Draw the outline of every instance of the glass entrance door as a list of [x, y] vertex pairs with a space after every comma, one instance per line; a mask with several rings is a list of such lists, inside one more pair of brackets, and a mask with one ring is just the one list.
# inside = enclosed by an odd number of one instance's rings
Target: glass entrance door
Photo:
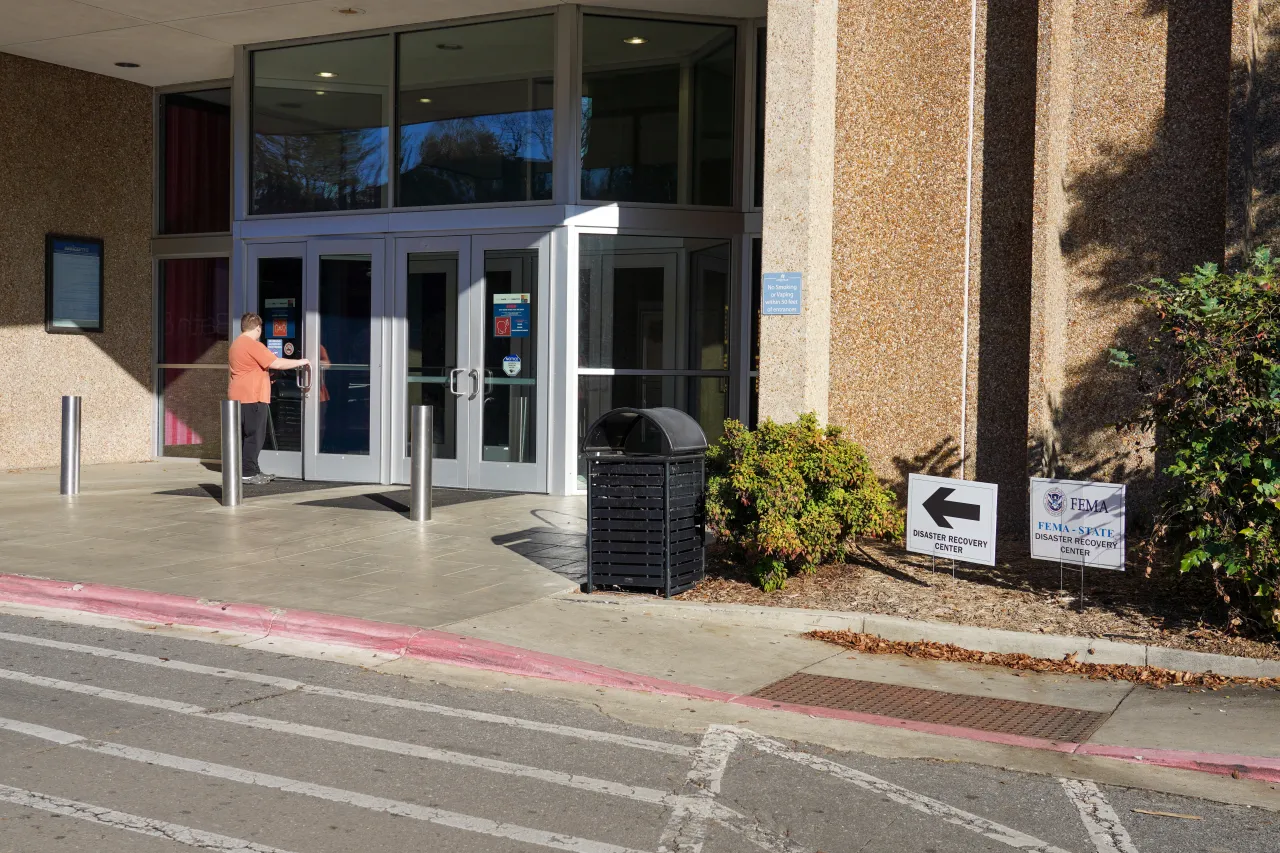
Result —
[[[250, 309], [265, 320], [262, 341], [281, 358], [299, 358], [305, 353], [305, 288], [306, 242], [284, 244], [252, 245], [248, 248], [248, 274], [247, 303]], [[281, 477], [299, 479], [303, 478], [304, 396], [294, 371], [272, 371], [271, 376], [271, 401], [268, 412], [267, 432], [259, 461], [262, 471]], [[239, 326], [233, 322], [232, 334], [239, 334]]]
[[423, 404], [435, 406], [433, 480], [437, 485], [517, 491], [545, 491], [548, 396], [542, 366], [549, 356], [541, 309], [548, 293], [546, 235], [502, 235], [481, 237], [417, 238], [397, 240], [393, 382], [398, 399], [392, 415], [393, 480], [408, 482], [409, 406]]
[[308, 243], [306, 355], [312, 362], [312, 388], [306, 396], [307, 440], [304, 444], [304, 467], [308, 479], [378, 483], [381, 478], [382, 412], [385, 404], [382, 377], [382, 357], [384, 240], [320, 240]]
[[382, 378], [382, 357], [384, 240], [314, 240], [306, 242], [249, 245], [247, 252], [248, 270], [247, 305], [264, 319], [263, 341], [278, 357], [311, 359], [310, 390], [305, 394], [296, 371], [273, 371], [267, 434], [259, 463], [264, 471], [280, 477], [347, 482], [377, 482], [381, 481], [382, 409], [386, 403]]

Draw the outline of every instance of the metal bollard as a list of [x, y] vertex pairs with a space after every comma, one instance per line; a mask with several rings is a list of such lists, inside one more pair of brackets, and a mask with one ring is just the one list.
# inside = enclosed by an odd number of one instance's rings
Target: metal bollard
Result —
[[60, 494], [71, 496], [78, 495], [80, 484], [81, 396], [62, 396], [62, 407]]
[[431, 502], [432, 492], [431, 484], [434, 429], [433, 405], [414, 405], [411, 411], [411, 420], [410, 521], [423, 522], [431, 520], [432, 512]]
[[242, 503], [243, 487], [242, 479], [241, 414], [241, 402], [232, 400], [224, 400], [221, 404], [222, 452], [222, 506], [227, 507], [236, 507]]

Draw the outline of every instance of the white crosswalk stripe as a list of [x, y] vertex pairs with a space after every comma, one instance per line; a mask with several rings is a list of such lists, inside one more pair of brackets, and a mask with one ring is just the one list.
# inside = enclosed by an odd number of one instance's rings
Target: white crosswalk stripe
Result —
[[1139, 853], [1128, 833], [1120, 822], [1119, 817], [1096, 784], [1089, 781], [1061, 778], [1060, 782], [1068, 797], [1078, 809], [1082, 821], [1098, 853]]
[[452, 828], [574, 853], [643, 853], [632, 848], [496, 821], [446, 810], [307, 782], [115, 743], [91, 740], [73, 733], [1, 717], [0, 728], [62, 745], [135, 762], [311, 797], [378, 812], [406, 817]]
[[962, 810], [927, 796], [916, 793], [887, 781], [818, 756], [792, 749], [781, 743], [738, 728], [741, 739], [762, 752], [795, 761], [801, 764], [827, 773], [870, 791], [880, 794], [897, 803], [1028, 853], [1068, 853], [1063, 849], [1006, 826]]
[[205, 831], [174, 823], [144, 817], [72, 800], [0, 784], [0, 801], [112, 828], [169, 840], [192, 847], [224, 853], [289, 853], [281, 849]]
[[684, 745], [501, 715], [417, 701], [314, 685], [286, 678], [203, 665], [128, 652], [0, 631], [0, 640], [40, 647], [49, 648], [160, 668], [249, 682], [325, 697], [400, 708], [483, 723], [499, 725], [655, 752], [681, 756], [692, 755], [694, 749]]
[[[713, 826], [727, 828], [758, 849], [772, 853], [810, 853], [808, 847], [769, 830], [718, 800], [723, 776], [739, 745], [800, 764], [884, 797], [903, 806], [1026, 853], [1068, 853], [1061, 848], [1027, 834], [854, 769], [735, 726], [711, 725], [697, 747], [305, 683], [296, 680], [0, 631], [0, 640], [220, 679], [230, 679], [276, 688], [281, 691], [396, 708], [693, 759], [682, 792], [673, 792], [424, 745], [233, 711], [221, 711], [190, 703], [9, 669], [0, 669], [0, 680], [151, 708], [185, 716], [425, 760], [658, 806], [671, 811], [658, 839], [657, 853], [701, 853]], [[583, 853], [631, 853], [631, 848], [492, 820], [121, 744], [97, 742], [73, 733], [18, 720], [0, 719], [1, 729], [117, 758], [290, 792], [540, 846]], [[1093, 784], [1061, 780], [1099, 853], [1138, 853], [1111, 807]], [[84, 814], [113, 814], [110, 823], [124, 829], [152, 826], [166, 834], [170, 825], [71, 801], [59, 805], [54, 798], [45, 801], [49, 808], [68, 808]], [[203, 845], [212, 849], [256, 853], [273, 849], [229, 839]], [[38, 800], [45, 795], [0, 787], [12, 797]]]

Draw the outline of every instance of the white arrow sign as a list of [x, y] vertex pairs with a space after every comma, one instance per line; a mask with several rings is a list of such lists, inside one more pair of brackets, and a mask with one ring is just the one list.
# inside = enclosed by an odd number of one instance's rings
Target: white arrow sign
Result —
[[995, 565], [996, 512], [998, 486], [994, 484], [915, 474], [910, 474], [909, 479], [906, 543], [907, 551], [992, 566]]

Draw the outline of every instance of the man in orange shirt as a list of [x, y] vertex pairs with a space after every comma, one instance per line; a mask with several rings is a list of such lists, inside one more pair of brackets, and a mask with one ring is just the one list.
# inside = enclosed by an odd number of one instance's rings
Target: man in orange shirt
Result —
[[264, 443], [271, 393], [270, 370], [285, 370], [309, 366], [309, 359], [286, 359], [278, 357], [260, 341], [263, 329], [263, 320], [257, 313], [245, 313], [241, 319], [241, 333], [229, 348], [230, 381], [227, 399], [239, 401], [242, 405], [242, 478], [245, 483], [259, 485], [267, 483], [274, 479], [274, 475], [262, 474], [258, 464], [258, 458]]

